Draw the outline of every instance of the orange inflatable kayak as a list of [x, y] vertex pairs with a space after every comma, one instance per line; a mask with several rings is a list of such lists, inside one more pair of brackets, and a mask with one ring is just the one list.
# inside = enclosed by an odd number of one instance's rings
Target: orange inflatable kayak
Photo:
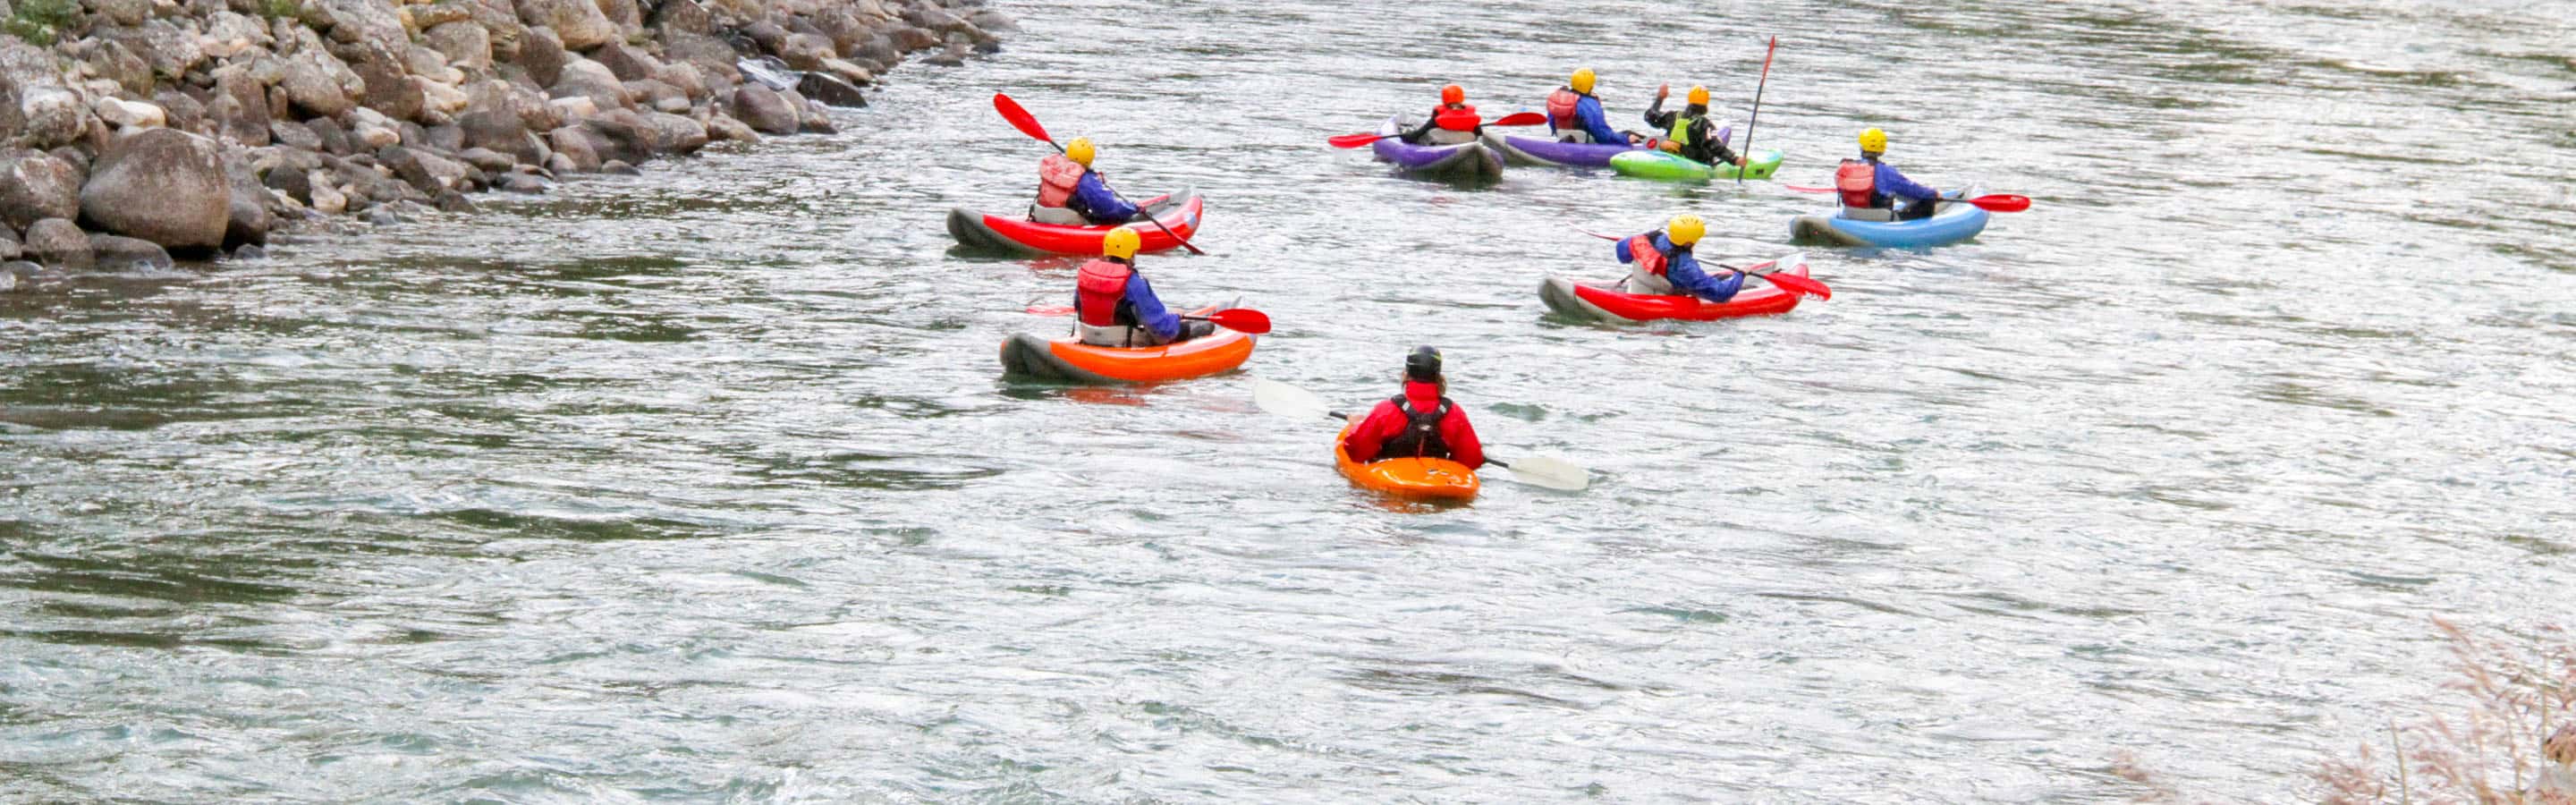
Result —
[[[1025, 333], [1012, 335], [1001, 346], [1000, 359], [1007, 375], [1046, 380], [1088, 383], [1150, 383], [1186, 379], [1233, 370], [1243, 364], [1254, 350], [1255, 336], [1219, 327], [1210, 335], [1161, 346], [1128, 348], [1085, 345], [1070, 337], [1049, 339]], [[1235, 304], [1231, 302], [1191, 311], [1188, 315], [1203, 316]]]
[[1352, 460], [1342, 446], [1343, 440], [1357, 423], [1355, 419], [1335, 438], [1333, 450], [1339, 470], [1356, 485], [1387, 494], [1406, 498], [1464, 500], [1474, 498], [1480, 489], [1480, 482], [1475, 472], [1461, 463], [1443, 459], [1407, 457], [1383, 459], [1363, 464]]

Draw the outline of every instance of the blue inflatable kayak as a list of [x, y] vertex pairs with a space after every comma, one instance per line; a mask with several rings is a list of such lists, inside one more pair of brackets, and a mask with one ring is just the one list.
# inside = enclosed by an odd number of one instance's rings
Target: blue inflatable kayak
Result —
[[[1932, 217], [1909, 221], [1865, 221], [1846, 218], [1843, 210], [1798, 216], [1792, 222], [1792, 241], [1856, 247], [1922, 248], [1952, 244], [1970, 239], [1980, 233], [1991, 217], [1989, 213], [1970, 204], [1950, 201], [1940, 203]], [[1958, 191], [1945, 197], [1958, 198], [1972, 191]]]

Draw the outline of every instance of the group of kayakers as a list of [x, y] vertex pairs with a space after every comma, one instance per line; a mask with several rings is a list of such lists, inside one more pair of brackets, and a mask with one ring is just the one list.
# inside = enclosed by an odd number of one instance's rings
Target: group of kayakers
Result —
[[[1478, 440], [1462, 409], [1447, 398], [1440, 352], [1426, 345], [1405, 356], [1401, 393], [1380, 403], [1346, 433], [1342, 447], [1355, 462], [1399, 456], [1445, 458], [1473, 468], [1484, 464]], [[1158, 347], [1211, 333], [1213, 324], [1186, 321], [1165, 307], [1134, 263], [1142, 239], [1135, 228], [1119, 226], [1104, 236], [1100, 255], [1079, 267], [1074, 297], [1075, 336], [1081, 343], [1106, 347]], [[1732, 151], [1709, 117], [1709, 91], [1703, 86], [1690, 87], [1682, 110], [1665, 111], [1670, 85], [1661, 86], [1643, 117], [1656, 134], [1619, 131], [1610, 126], [1596, 89], [1597, 75], [1586, 67], [1546, 98], [1547, 122], [1557, 142], [1625, 144], [1668, 152], [1705, 164], [1747, 165], [1747, 158]], [[1731, 269], [1713, 277], [1691, 252], [1706, 233], [1706, 223], [1696, 214], [1671, 217], [1662, 227], [1617, 240], [1611, 256], [1631, 268], [1622, 288], [1632, 295], [1686, 295], [1722, 304], [1743, 288], [1747, 275]], [[1032, 221], [1079, 226], [1128, 225], [1151, 214], [1121, 198], [1093, 166], [1098, 150], [1087, 138], [1077, 138], [1039, 163], [1040, 187], [1029, 214]], [[1911, 220], [1930, 216], [1941, 195], [1883, 162], [1888, 137], [1873, 127], [1858, 135], [1859, 158], [1843, 160], [1836, 171], [1834, 189], [1847, 217], [1863, 220]], [[1440, 89], [1440, 102], [1418, 127], [1397, 134], [1406, 142], [1431, 145], [1463, 144], [1480, 138], [1485, 122], [1457, 84]]]

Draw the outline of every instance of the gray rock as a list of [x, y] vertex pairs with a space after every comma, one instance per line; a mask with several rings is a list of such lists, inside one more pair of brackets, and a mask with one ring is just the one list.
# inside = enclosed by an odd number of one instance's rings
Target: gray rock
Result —
[[424, 94], [406, 72], [398, 53], [370, 44], [360, 44], [346, 49], [349, 57], [345, 63], [363, 82], [359, 103], [397, 121], [420, 119], [424, 108]]
[[390, 208], [382, 206], [370, 207], [360, 218], [370, 225], [387, 226], [403, 223], [403, 219]]
[[205, 112], [222, 138], [245, 147], [265, 146], [276, 140], [263, 93], [259, 85], [241, 70], [217, 75], [212, 101], [207, 104]]
[[742, 80], [736, 64], [737, 55], [729, 44], [710, 36], [665, 31], [664, 56], [666, 62], [686, 63], [695, 66], [712, 89], [719, 84], [732, 84]]
[[486, 148], [475, 147], [462, 150], [458, 155], [464, 162], [488, 173], [506, 173], [519, 162], [514, 156]]
[[81, 181], [85, 184], [92, 162], [89, 153], [75, 146], [60, 146], [50, 149], [47, 153], [75, 169], [81, 175]]
[[0, 219], [10, 227], [25, 228], [44, 218], [72, 218], [78, 216], [80, 187], [84, 177], [78, 169], [44, 152], [20, 151], [0, 156]]
[[[58, 86], [21, 86], [18, 91], [18, 105], [22, 123], [20, 135], [31, 148], [48, 149], [77, 142], [87, 131], [92, 115], [88, 107], [73, 93]], [[13, 41], [1, 36], [0, 41]]]
[[116, 25], [130, 27], [139, 25], [149, 18], [152, 12], [152, 0], [86, 0], [85, 4], [93, 11]]
[[24, 245], [25, 254], [46, 265], [70, 268], [88, 268], [92, 263], [92, 254], [89, 236], [70, 220], [59, 218], [50, 218], [36, 222], [27, 229]]
[[796, 71], [775, 57], [763, 56], [762, 57], [737, 59], [734, 64], [744, 81], [757, 84], [775, 91], [783, 91], [793, 88], [797, 79]]
[[532, 149], [528, 131], [516, 114], [498, 110], [481, 110], [469, 113], [459, 118], [458, 125], [463, 134], [463, 143], [468, 150], [486, 150], [509, 155], [518, 162], [532, 164], [543, 158]]
[[654, 79], [643, 79], [624, 82], [623, 88], [629, 97], [634, 98], [639, 109], [672, 113], [687, 113], [691, 107], [688, 96], [679, 88]]
[[748, 125], [728, 115], [719, 113], [710, 116], [706, 125], [711, 139], [728, 140], [756, 144], [761, 140], [760, 135]]
[[639, 176], [643, 173], [634, 166], [622, 161], [610, 160], [603, 163], [600, 171], [605, 174], [631, 176]]
[[703, 35], [710, 33], [714, 27], [712, 15], [697, 0], [664, 0], [654, 9], [652, 23], [654, 27], [666, 32], [678, 32]]
[[630, 108], [632, 103], [622, 82], [603, 65], [591, 60], [575, 57], [564, 66], [557, 81], [548, 87], [547, 94], [553, 98], [587, 97], [601, 110]]
[[822, 35], [806, 33], [798, 33], [787, 36], [778, 52], [779, 57], [791, 67], [798, 70], [821, 70], [825, 60], [836, 58], [838, 54], [831, 39]]
[[18, 260], [23, 253], [23, 245], [14, 229], [7, 226], [0, 226], [0, 261], [11, 261]]
[[[599, 136], [584, 125], [568, 125], [549, 132], [547, 140], [554, 153], [546, 166], [558, 173], [596, 171], [603, 161], [598, 152], [604, 144]], [[558, 167], [555, 160], [563, 160], [562, 166]]]
[[237, 157], [226, 161], [224, 165], [228, 192], [227, 211], [227, 226], [223, 241], [227, 246], [265, 243], [267, 235], [275, 222], [270, 212], [271, 197], [246, 160]]
[[269, 170], [262, 177], [262, 182], [265, 187], [284, 193], [299, 203], [311, 206], [314, 202], [313, 186], [308, 170], [284, 166]]
[[564, 64], [572, 57], [555, 31], [544, 27], [532, 27], [518, 49], [517, 64], [525, 70], [532, 81], [539, 86], [549, 86], [557, 81]]
[[572, 157], [558, 150], [550, 154], [544, 166], [549, 172], [559, 176], [579, 172], [580, 167]]
[[932, 66], [953, 67], [962, 66], [969, 52], [965, 46], [951, 46], [934, 55], [921, 60], [923, 64]]
[[438, 26], [461, 22], [471, 22], [475, 17], [471, 4], [459, 2], [436, 2], [426, 5], [409, 5], [403, 9], [411, 14], [410, 27], [425, 32]]
[[452, 124], [445, 124], [426, 128], [424, 142], [430, 147], [446, 154], [454, 154], [465, 150], [461, 128]]
[[[283, 74], [279, 83], [294, 106], [310, 116], [335, 117], [354, 108], [367, 87], [363, 78], [321, 46], [307, 46], [285, 61]], [[311, 36], [309, 31], [303, 34], [308, 40]]]
[[563, 47], [571, 50], [585, 51], [621, 37], [621, 32], [601, 11], [598, 5], [591, 0], [516, 0], [515, 5], [520, 20], [532, 29], [540, 27], [550, 28], [559, 38]]
[[328, 117], [318, 117], [306, 121], [305, 126], [320, 140], [323, 151], [331, 154], [344, 156], [355, 152], [357, 144], [351, 133], [336, 120]]
[[453, 213], [471, 213], [479, 211], [478, 207], [462, 193], [453, 190], [449, 190], [439, 194], [435, 200], [435, 206], [440, 210]]
[[592, 52], [591, 58], [606, 67], [621, 81], [632, 81], [652, 78], [663, 66], [661, 62], [639, 48], [620, 42], [612, 42]]
[[163, 247], [152, 242], [135, 238], [100, 234], [90, 236], [89, 241], [93, 263], [96, 267], [114, 270], [143, 267], [165, 269], [175, 266], [172, 257]]
[[707, 144], [710, 138], [706, 127], [693, 118], [677, 114], [658, 112], [647, 112], [640, 115], [644, 132], [654, 151], [666, 154], [683, 155], [693, 153]]
[[407, 44], [407, 34], [391, 0], [301, 0], [298, 17], [316, 30], [327, 31], [333, 40], [344, 43], [362, 43], [390, 50]]
[[665, 64], [661, 70], [657, 71], [653, 79], [669, 85], [681, 90], [684, 96], [691, 99], [702, 99], [708, 97], [708, 88], [700, 68], [696, 65], [684, 62]]
[[313, 129], [303, 124], [279, 121], [269, 124], [269, 132], [271, 141], [283, 146], [300, 150], [315, 151], [323, 150], [324, 146], [320, 136], [314, 133]]
[[258, 260], [268, 258], [268, 253], [262, 246], [254, 244], [244, 244], [234, 249], [230, 256], [231, 260]]
[[827, 73], [809, 72], [802, 77], [797, 88], [800, 94], [827, 105], [846, 107], [865, 107], [867, 102], [859, 89], [843, 79]]
[[739, 31], [741, 35], [750, 39], [763, 51], [773, 53], [779, 52], [790, 32], [782, 26], [766, 19], [742, 27]]
[[636, 0], [595, 0], [594, 4], [600, 11], [605, 19], [618, 28], [620, 37], [641, 31], [644, 13]]
[[638, 163], [648, 160], [656, 154], [655, 141], [648, 125], [637, 112], [618, 110], [579, 123], [595, 135], [594, 150], [603, 162], [611, 160]]
[[545, 179], [531, 174], [519, 173], [512, 173], [501, 181], [495, 188], [513, 193], [528, 194], [541, 194], [547, 189], [548, 183]]
[[967, 20], [979, 29], [990, 32], [1016, 32], [1020, 29], [1015, 20], [1007, 14], [999, 10], [986, 8], [975, 12]]
[[221, 247], [229, 221], [230, 193], [224, 171], [217, 157], [219, 147], [210, 140], [165, 128], [147, 129], [115, 141], [98, 162], [81, 192], [81, 217], [105, 231], [145, 239], [169, 248], [184, 249]]
[[467, 165], [417, 149], [398, 146], [384, 150], [381, 162], [394, 170], [397, 175], [427, 196], [435, 198], [439, 193], [457, 190], [464, 186], [468, 175]]
[[147, 95], [152, 91], [153, 77], [151, 66], [121, 43], [114, 41], [102, 41], [82, 61], [96, 75], [115, 82], [127, 92], [137, 95]]
[[430, 28], [422, 37], [425, 44], [443, 55], [451, 66], [469, 73], [477, 73], [491, 68], [493, 59], [491, 39], [485, 27], [471, 22], [450, 22]]
[[762, 86], [745, 85], [734, 92], [731, 114], [761, 134], [782, 135], [796, 134], [802, 127], [801, 113], [778, 93]]

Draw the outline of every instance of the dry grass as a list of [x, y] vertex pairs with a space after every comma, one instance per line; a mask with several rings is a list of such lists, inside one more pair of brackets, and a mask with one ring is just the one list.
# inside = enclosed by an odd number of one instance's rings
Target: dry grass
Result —
[[2322, 801], [2334, 805], [2390, 803], [2475, 803], [2479, 805], [2576, 805], [2576, 719], [2569, 711], [2576, 706], [2576, 639], [2560, 627], [2546, 627], [2527, 640], [2515, 641], [2476, 634], [2438, 618], [2433, 622], [2448, 637], [2458, 677], [2444, 686], [2466, 699], [2456, 713], [2429, 716], [2408, 725], [2392, 721], [2385, 733], [2362, 742], [2355, 756], [2325, 762], [2315, 774], [2324, 789]]

